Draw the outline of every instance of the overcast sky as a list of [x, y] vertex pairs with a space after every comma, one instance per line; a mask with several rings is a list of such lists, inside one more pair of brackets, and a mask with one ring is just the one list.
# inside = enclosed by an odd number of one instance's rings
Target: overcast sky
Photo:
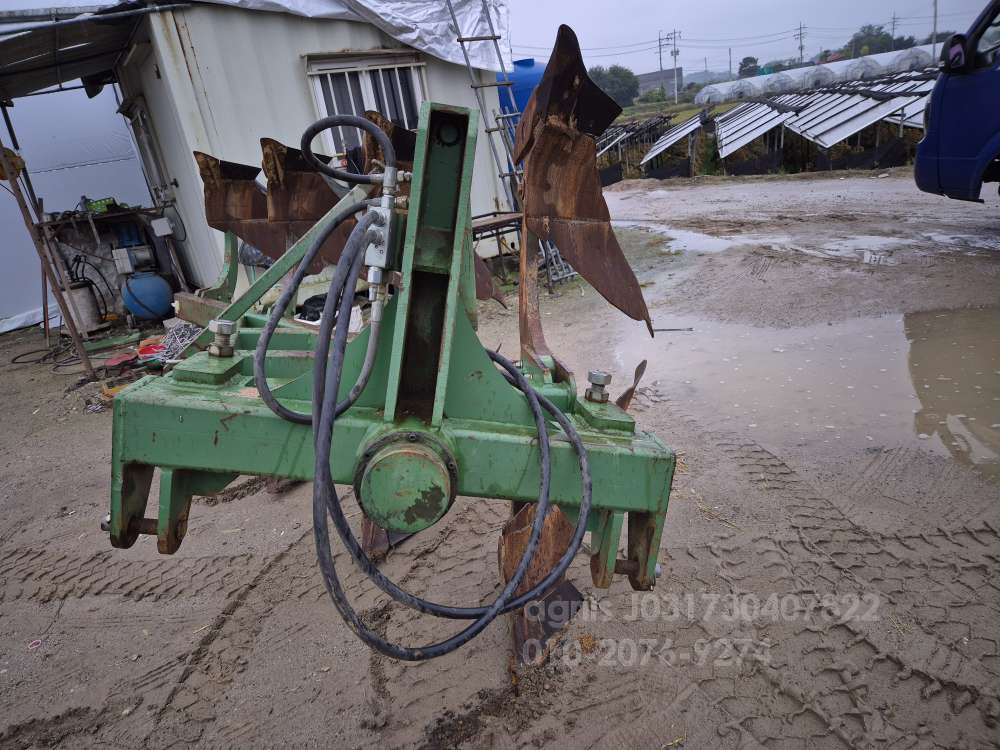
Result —
[[[889, 25], [894, 12], [898, 18], [896, 35], [927, 36], [932, 28], [933, 0], [693, 0], [667, 2], [658, 0], [510, 0], [511, 40], [515, 58], [534, 56], [547, 60], [559, 23], [566, 23], [576, 31], [588, 65], [622, 64], [641, 74], [658, 69], [657, 33], [680, 30], [678, 63], [686, 70], [704, 70], [706, 57], [710, 70], [728, 70], [728, 49], [731, 45], [734, 69], [743, 56], [756, 55], [761, 62], [798, 55], [798, 40], [793, 36], [800, 22], [805, 26], [805, 57], [815, 56], [820, 50], [841, 47], [860, 26], [868, 23]], [[965, 31], [988, 0], [938, 0], [939, 30]], [[664, 49], [664, 68], [670, 67], [671, 57]]]
[[[841, 47], [860, 26], [867, 23], [890, 25], [893, 14], [897, 15], [897, 35], [927, 36], [932, 28], [933, 0], [507, 0], [510, 10], [511, 42], [515, 58], [535, 56], [547, 60], [559, 24], [566, 23], [577, 32], [587, 65], [623, 64], [639, 74], [658, 69], [657, 33], [680, 30], [678, 63], [687, 70], [703, 70], [706, 62], [711, 70], [728, 70], [728, 48], [732, 47], [734, 70], [742, 56], [755, 55], [761, 62], [798, 55], [798, 41], [794, 35], [800, 22], [805, 28], [805, 57], [812, 57], [822, 49]], [[938, 0], [939, 30], [965, 31], [988, 0]], [[0, 9], [104, 4], [105, 0], [0, 0]], [[664, 49], [664, 68], [670, 67], [670, 54]]]

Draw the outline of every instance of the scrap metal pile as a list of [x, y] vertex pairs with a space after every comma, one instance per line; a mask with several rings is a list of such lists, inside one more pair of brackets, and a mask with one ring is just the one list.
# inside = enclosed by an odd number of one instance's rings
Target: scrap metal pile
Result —
[[[244, 294], [231, 300], [168, 375], [137, 381], [115, 401], [110, 537], [114, 547], [131, 547], [142, 533], [156, 535], [160, 553], [175, 553], [184, 538], [193, 495], [212, 494], [243, 473], [314, 481], [313, 528], [319, 566], [331, 599], [349, 628], [373, 648], [399, 659], [422, 660], [450, 652], [474, 637], [501, 613], [513, 613], [515, 641], [545, 636], [523, 612], [526, 604], [574, 594], [564, 575], [589, 531], [593, 584], [607, 588], [615, 573], [626, 574], [635, 590], [652, 588], [675, 462], [673, 452], [625, 413], [630, 391], [616, 405], [606, 390], [611, 377], [595, 369], [582, 396], [574, 375], [547, 348], [538, 312], [538, 241], [552, 241], [581, 274], [614, 306], [653, 329], [640, 287], [615, 238], [597, 177], [595, 140], [620, 111], [589, 79], [573, 31], [562, 26], [548, 67], [517, 129], [516, 159], [525, 163], [519, 292], [520, 360], [517, 364], [483, 347], [476, 334], [476, 296], [490, 297], [471, 243], [470, 190], [478, 126], [476, 111], [425, 102], [416, 134], [374, 117], [333, 116], [309, 126], [298, 150], [263, 138], [265, 190], [256, 183], [258, 169], [197, 154], [205, 184], [206, 212], [213, 226], [234, 233], [276, 260]], [[516, 513], [500, 535], [502, 591], [492, 603], [463, 607], [430, 602], [403, 590], [385, 576], [375, 562], [386, 538], [420, 532], [442, 519], [458, 497], [513, 500]], [[463, 630], [436, 643], [414, 646], [391, 643], [363, 622], [345, 595], [329, 539], [329, 522], [357, 567], [391, 598], [424, 614], [470, 621]], [[305, 275], [336, 262], [317, 332], [293, 324], [283, 317]], [[366, 136], [362, 153], [347, 159], [362, 168], [351, 173], [311, 151], [315, 136], [332, 127], [361, 129]], [[349, 342], [348, 327], [357, 282], [366, 267], [371, 324]], [[348, 522], [336, 485], [351, 485], [366, 519], [361, 540]], [[282, 293], [266, 317], [251, 310], [267, 290], [281, 283]], [[157, 516], [146, 517], [147, 498], [156, 468], [161, 473]], [[619, 540], [625, 532], [627, 553], [619, 559]]]

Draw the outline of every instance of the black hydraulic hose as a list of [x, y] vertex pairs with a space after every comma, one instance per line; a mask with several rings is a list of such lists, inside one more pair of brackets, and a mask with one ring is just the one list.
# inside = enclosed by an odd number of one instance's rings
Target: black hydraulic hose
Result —
[[312, 149], [312, 141], [320, 132], [337, 127], [353, 127], [363, 130], [373, 136], [381, 149], [386, 169], [395, 169], [396, 163], [395, 151], [387, 134], [376, 125], [367, 119], [351, 115], [335, 115], [318, 120], [310, 125], [303, 134], [300, 145], [303, 156], [313, 169], [334, 179], [350, 183], [371, 184], [383, 184], [384, 174], [360, 174], [344, 171], [324, 163], [316, 157]]
[[111, 286], [101, 270], [98, 266], [85, 258], [79, 256], [82, 264], [91, 268], [98, 274], [108, 291], [112, 300], [115, 298], [116, 294], [115, 290]]
[[82, 281], [88, 285], [96, 294], [96, 297], [99, 301], [99, 311], [102, 320], [107, 318], [109, 311], [108, 302], [99, 286], [91, 279], [85, 276], [82, 276]]
[[[396, 658], [412, 661], [425, 660], [454, 651], [477, 635], [502, 612], [513, 611], [544, 595], [566, 570], [578, 552], [587, 527], [592, 497], [592, 483], [586, 450], [573, 425], [552, 402], [535, 392], [519, 369], [499, 354], [490, 351], [490, 358], [502, 369], [508, 381], [523, 391], [539, 432], [540, 490], [530, 537], [513, 575], [491, 606], [451, 607], [430, 602], [405, 592], [381, 573], [364, 552], [350, 528], [336, 492], [330, 463], [336, 418], [351, 404], [337, 404], [346, 350], [348, 325], [353, 295], [375, 219], [369, 223], [362, 221], [352, 232], [330, 284], [322, 316], [315, 354], [312, 416], [299, 415], [278, 405], [267, 388], [263, 365], [268, 342], [301, 277], [297, 277], [282, 294], [283, 304], [272, 311], [273, 327], [262, 336], [255, 354], [255, 377], [262, 395], [279, 416], [301, 422], [313, 421], [315, 457], [313, 508], [314, 532], [318, 560], [327, 590], [337, 610], [354, 633], [371, 647]], [[469, 626], [444, 641], [415, 649], [391, 643], [366, 627], [348, 601], [339, 580], [330, 547], [328, 513], [353, 560], [371, 580], [394, 599], [418, 611], [446, 618], [475, 620]], [[305, 158], [318, 172], [343, 181], [384, 185], [389, 193], [395, 178], [395, 153], [386, 134], [364, 118], [337, 115], [315, 122], [303, 135], [301, 146]], [[515, 598], [514, 594], [533, 559], [548, 510], [551, 469], [549, 437], [542, 409], [547, 410], [562, 428], [578, 456], [581, 471], [582, 493], [576, 530], [567, 550], [547, 576], [529, 591]], [[385, 175], [357, 175], [321, 163], [311, 151], [311, 142], [321, 130], [342, 126], [356, 127], [371, 133], [382, 149], [386, 166]], [[348, 400], [356, 398], [357, 385]], [[310, 258], [299, 266], [303, 270]]]
[[[537, 548], [548, 503], [548, 490], [550, 471], [547, 430], [537, 397], [521, 373], [511, 363], [509, 372], [523, 387], [534, 415], [539, 433], [541, 464], [541, 487], [538, 508], [526, 549], [513, 575], [492, 605], [469, 626], [444, 641], [419, 648], [410, 648], [390, 643], [365, 625], [348, 602], [338, 579], [330, 548], [326, 513], [330, 514], [343, 538], [347, 523], [337, 495], [330, 465], [333, 430], [336, 417], [333, 407], [341, 376], [347, 333], [343, 320], [350, 310], [350, 296], [344, 296], [335, 324], [328, 315], [323, 322], [334, 327], [334, 338], [326, 371], [322, 395], [314, 406], [314, 412], [319, 414], [315, 429], [315, 468], [313, 510], [315, 538], [319, 563], [327, 589], [336, 608], [353, 632], [370, 646], [394, 658], [411, 661], [419, 661], [446, 654], [462, 646], [486, 627], [509, 602], [524, 576]], [[347, 283], [360, 272], [360, 259], [355, 259]], [[412, 606], [418, 609], [418, 600], [414, 599]]]
[[[262, 330], [254, 353], [253, 366], [255, 385], [264, 403], [276, 414], [284, 419], [300, 424], [312, 424], [313, 414], [297, 412], [281, 404], [273, 394], [267, 382], [266, 371], [266, 357], [272, 337], [307, 272], [308, 268], [324, 243], [342, 221], [355, 212], [364, 208], [364, 204], [353, 204], [344, 208], [338, 217], [316, 236], [300, 262], [292, 278], [273, 307], [267, 322]], [[356, 247], [360, 242], [362, 251], [367, 245], [366, 231], [382, 219], [378, 213], [369, 213], [362, 217], [349, 237], [336, 268], [334, 276], [346, 274], [348, 265], [344, 260], [348, 258], [352, 241]], [[338, 415], [350, 407], [360, 394], [352, 390], [351, 396], [336, 407]], [[328, 338], [322, 351], [323, 339], [321, 335], [316, 355], [325, 357], [329, 344]], [[328, 293], [324, 316], [335, 310], [335, 302]]]
[[[577, 523], [569, 545], [557, 563], [544, 578], [530, 590], [509, 602], [502, 608], [501, 613], [514, 611], [543, 596], [554, 583], [564, 574], [578, 553], [585, 535], [592, 503], [592, 482], [586, 450], [572, 422], [549, 400], [540, 394], [535, 393], [540, 405], [551, 414], [566, 434], [579, 459], [582, 484], [582, 494]], [[367, 555], [348, 525], [344, 524], [335, 524], [342, 541], [357, 565], [378, 587], [397, 601], [421, 612], [449, 619], [475, 619], [482, 616], [488, 611], [489, 607], [457, 607], [439, 604], [417, 597], [402, 589], [384, 575]], [[501, 367], [508, 382], [524, 392], [524, 386], [530, 387], [514, 365], [496, 352], [488, 351], [490, 358]], [[536, 514], [536, 520], [544, 517], [548, 504], [540, 501]]]

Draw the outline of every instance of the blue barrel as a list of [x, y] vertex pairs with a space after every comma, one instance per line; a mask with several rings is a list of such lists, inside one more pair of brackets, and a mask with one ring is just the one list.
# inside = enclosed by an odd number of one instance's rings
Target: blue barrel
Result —
[[126, 277], [121, 289], [122, 299], [125, 306], [135, 318], [143, 320], [160, 320], [172, 314], [173, 293], [169, 284], [162, 276], [152, 272], [139, 272]]
[[[514, 60], [512, 69], [508, 75], [512, 83], [513, 96], [519, 111], [523, 112], [532, 93], [542, 77], [547, 61], [538, 62], [533, 58]], [[509, 111], [509, 97], [501, 90], [499, 94], [501, 109], [505, 112]], [[500, 80], [500, 74], [496, 77]]]

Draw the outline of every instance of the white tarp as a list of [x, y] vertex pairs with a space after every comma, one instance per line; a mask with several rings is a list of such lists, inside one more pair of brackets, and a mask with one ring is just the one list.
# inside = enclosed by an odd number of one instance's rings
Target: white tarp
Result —
[[[400, 42], [448, 62], [464, 65], [464, 60], [447, 4], [444, 0], [408, 0], [404, 3], [381, 0], [202, 0], [208, 2], [251, 10], [289, 13], [310, 18], [325, 18], [369, 23]], [[452, 0], [462, 36], [484, 36], [490, 34], [488, 20], [484, 17], [482, 0]], [[507, 69], [511, 66], [509, 50], [509, 14], [506, 0], [485, 0], [496, 32], [501, 37], [500, 46]], [[467, 42], [470, 59], [475, 67], [490, 70], [500, 70], [493, 41]]]

